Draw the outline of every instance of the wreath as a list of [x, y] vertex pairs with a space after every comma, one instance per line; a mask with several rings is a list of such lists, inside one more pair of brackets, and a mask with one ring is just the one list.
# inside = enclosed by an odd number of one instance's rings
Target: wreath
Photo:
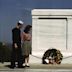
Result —
[[53, 49], [48, 49], [44, 54], [42, 58], [42, 64], [61, 64], [61, 62], [63, 58], [63, 56], [59, 50], [52, 48]]

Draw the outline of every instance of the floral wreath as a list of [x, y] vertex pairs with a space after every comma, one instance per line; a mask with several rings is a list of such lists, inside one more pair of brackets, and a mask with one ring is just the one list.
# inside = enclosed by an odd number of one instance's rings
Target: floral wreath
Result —
[[58, 50], [54, 48], [50, 49], [48, 49], [44, 54], [42, 58], [42, 64], [61, 64], [62, 58], [63, 60], [63, 56], [60, 51], [61, 50]]

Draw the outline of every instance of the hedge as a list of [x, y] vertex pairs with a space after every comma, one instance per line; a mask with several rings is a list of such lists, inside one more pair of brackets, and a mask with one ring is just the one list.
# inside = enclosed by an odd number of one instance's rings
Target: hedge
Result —
[[7, 45], [3, 45], [1, 41], [0, 43], [0, 62], [3, 62], [1, 63], [5, 62], [9, 62], [11, 57], [11, 47], [10, 49]]

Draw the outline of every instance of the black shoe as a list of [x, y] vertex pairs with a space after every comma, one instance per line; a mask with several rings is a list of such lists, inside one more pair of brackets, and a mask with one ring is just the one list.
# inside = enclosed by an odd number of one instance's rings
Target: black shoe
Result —
[[31, 66], [27, 66], [25, 67], [29, 67]]
[[14, 66], [9, 66], [9, 68], [14, 69], [16, 67]]
[[18, 66], [18, 68], [26, 68], [23, 66]]
[[25, 65], [25, 67], [31, 67], [29, 65]]

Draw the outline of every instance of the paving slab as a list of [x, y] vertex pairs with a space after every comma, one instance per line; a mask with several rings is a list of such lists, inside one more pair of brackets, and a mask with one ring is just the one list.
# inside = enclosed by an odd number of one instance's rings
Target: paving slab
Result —
[[35, 63], [30, 64], [30, 67], [29, 68], [25, 67], [27, 68], [17, 68], [11, 69], [7, 66], [10, 65], [10, 62], [5, 62], [4, 64], [0, 63], [0, 72], [72, 72], [72, 64], [64, 64], [56, 65], [58, 64], [52, 65], [48, 64], [50, 65], [39, 64]]

